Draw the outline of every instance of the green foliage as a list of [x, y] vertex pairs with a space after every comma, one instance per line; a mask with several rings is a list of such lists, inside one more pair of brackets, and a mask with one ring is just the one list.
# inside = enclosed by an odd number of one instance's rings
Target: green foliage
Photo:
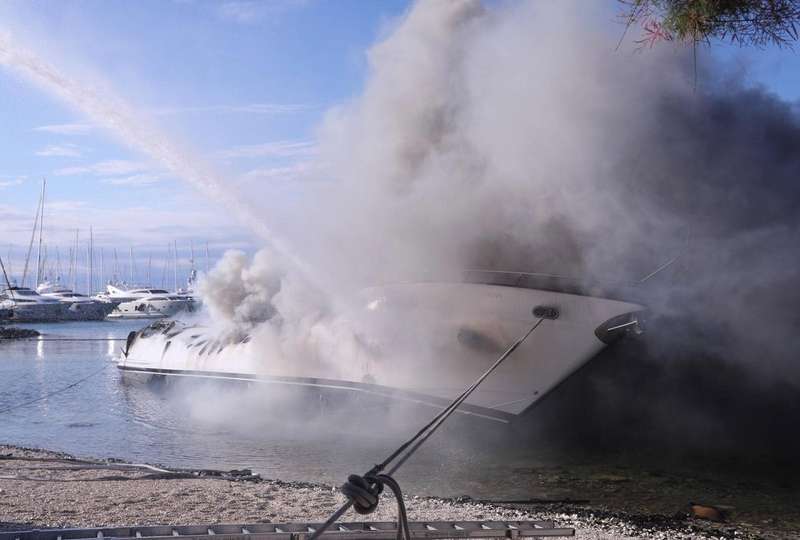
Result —
[[649, 44], [663, 40], [676, 40], [696, 43], [719, 39], [727, 40], [744, 45], [765, 46], [771, 44], [790, 47], [798, 38], [798, 28], [800, 24], [800, 0], [619, 0], [625, 7], [624, 19], [628, 26], [639, 24], [645, 33], [638, 43]]

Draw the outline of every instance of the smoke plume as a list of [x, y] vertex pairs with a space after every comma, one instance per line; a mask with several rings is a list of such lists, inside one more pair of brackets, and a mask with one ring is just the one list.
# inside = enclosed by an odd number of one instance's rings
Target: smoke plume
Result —
[[[579, 2], [513, 2], [488, 5], [467, 1], [419, 1], [368, 54], [369, 73], [362, 95], [329, 112], [319, 132], [324, 183], [306, 188], [307, 211], [300, 220], [313, 216], [315, 240], [293, 239], [316, 268], [324, 268], [332, 289], [347, 291], [378, 282], [452, 275], [465, 268], [554, 273], [588, 281], [636, 284], [638, 298], [651, 309], [652, 338], [636, 360], [640, 366], [659, 358], [659, 371], [682, 381], [699, 363], [728, 366], [744, 377], [699, 377], [707, 396], [741, 386], [761, 390], [744, 392], [754, 403], [778, 382], [797, 388], [800, 373], [795, 364], [800, 295], [795, 270], [800, 262], [796, 241], [800, 219], [800, 121], [790, 103], [717, 67], [712, 56], [702, 48], [696, 75], [691, 50], [669, 43], [639, 52], [631, 42], [616, 48], [622, 30], [609, 7]], [[234, 321], [250, 310], [250, 295], [272, 306], [255, 310], [262, 317], [283, 313], [277, 305], [278, 275], [252, 270], [261, 286], [238, 288], [241, 307], [221, 310]], [[653, 403], [660, 420], [675, 406], [694, 407], [680, 388], [669, 386]], [[637, 389], [609, 383], [597, 398], [623, 400]], [[712, 425], [726, 412], [696, 405]], [[677, 255], [677, 262], [640, 284], [643, 278]], [[225, 280], [223, 267], [209, 278]]]

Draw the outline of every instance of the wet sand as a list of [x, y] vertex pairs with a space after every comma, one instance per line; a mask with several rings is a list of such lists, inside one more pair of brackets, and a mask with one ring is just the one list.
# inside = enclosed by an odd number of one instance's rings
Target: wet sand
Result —
[[[0, 530], [22, 530], [34, 528], [120, 526], [127, 525], [244, 523], [322, 521], [345, 500], [333, 486], [262, 479], [245, 471], [220, 472], [179, 470], [167, 473], [151, 468], [109, 460], [77, 459], [62, 453], [0, 445]], [[735, 523], [715, 523], [679, 515], [628, 513], [614, 510], [612, 504], [598, 507], [577, 503], [493, 504], [464, 498], [454, 499], [419, 497], [407, 492], [406, 497], [410, 520], [489, 520], [494, 519], [527, 520], [552, 519], [560, 526], [576, 528], [576, 538], [593, 539], [651, 538], [668, 539], [697, 538], [788, 538], [794, 536], [783, 527]], [[390, 494], [385, 494], [377, 511], [365, 519], [391, 521], [396, 520], [396, 505]], [[608, 476], [597, 481], [617, 487], [629, 481]], [[346, 520], [363, 521], [365, 517], [347, 514]]]

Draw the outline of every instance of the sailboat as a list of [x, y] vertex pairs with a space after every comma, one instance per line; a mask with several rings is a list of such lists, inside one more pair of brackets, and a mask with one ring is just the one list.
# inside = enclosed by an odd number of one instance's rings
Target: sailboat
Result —
[[41, 278], [42, 270], [42, 236], [41, 227], [43, 219], [46, 181], [43, 178], [41, 193], [38, 205], [22, 278], [23, 286], [16, 286], [11, 283], [4, 271], [5, 284], [0, 291], [0, 310], [10, 314], [7, 320], [15, 322], [52, 322], [65, 319], [67, 307], [59, 300], [42, 296], [35, 291], [24, 286], [31, 252], [38, 227], [39, 237], [37, 251], [37, 281]]

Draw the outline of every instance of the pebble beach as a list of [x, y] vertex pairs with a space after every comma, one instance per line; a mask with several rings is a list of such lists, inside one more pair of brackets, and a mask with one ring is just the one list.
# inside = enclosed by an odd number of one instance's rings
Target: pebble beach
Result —
[[[0, 531], [52, 528], [78, 528], [141, 525], [189, 525], [193, 524], [318, 522], [326, 519], [345, 500], [335, 486], [265, 479], [246, 471], [217, 471], [165, 470], [154, 466], [75, 457], [62, 453], [0, 445]], [[464, 498], [450, 499], [417, 496], [407, 492], [406, 501], [410, 519], [416, 521], [469, 520], [553, 520], [558, 527], [574, 527], [576, 539], [617, 540], [633, 538], [674, 539], [737, 538], [788, 538], [784, 532], [768, 532], [677, 516], [634, 516], [568, 505], [490, 504]], [[392, 521], [396, 519], [396, 506], [391, 494], [384, 494], [378, 510], [367, 518], [371, 521]], [[363, 516], [349, 515], [344, 520], [363, 521]]]

